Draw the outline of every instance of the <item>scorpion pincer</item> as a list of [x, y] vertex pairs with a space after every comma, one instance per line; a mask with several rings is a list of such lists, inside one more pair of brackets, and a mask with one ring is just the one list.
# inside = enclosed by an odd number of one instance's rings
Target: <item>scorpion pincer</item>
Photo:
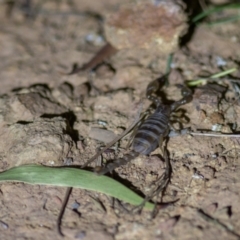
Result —
[[135, 158], [141, 154], [148, 155], [158, 147], [161, 147], [164, 139], [168, 135], [170, 128], [169, 126], [171, 113], [177, 109], [178, 107], [191, 101], [192, 99], [192, 95], [191, 90], [186, 87], [182, 87], [182, 94], [183, 98], [169, 105], [165, 105], [161, 102], [160, 98], [156, 96], [156, 92], [165, 80], [165, 78], [163, 77], [153, 81], [148, 85], [146, 93], [147, 98], [156, 106], [155, 112], [150, 115], [138, 128], [132, 142], [131, 151], [123, 157], [118, 159], [113, 162], [109, 163], [103, 168], [98, 169], [96, 172], [98, 175], [102, 175], [112, 171], [116, 168], [127, 163]]

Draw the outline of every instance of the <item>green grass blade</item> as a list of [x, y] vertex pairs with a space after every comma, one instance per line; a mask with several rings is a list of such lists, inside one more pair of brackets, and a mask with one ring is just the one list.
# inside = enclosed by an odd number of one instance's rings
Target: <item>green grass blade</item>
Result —
[[[48, 185], [79, 188], [89, 190], [100, 192], [131, 204], [136, 206], [141, 204], [144, 199], [128, 188], [122, 184], [109, 177], [105, 176], [98, 176], [92, 172], [80, 169], [73, 168], [67, 167], [58, 167], [58, 168], [35, 165], [24, 165], [22, 166], [16, 167], [8, 170], [4, 172], [0, 173], [0, 182], [13, 181], [22, 182], [32, 184]], [[145, 206], [146, 209], [153, 210], [154, 204], [150, 203], [146, 203]]]
[[202, 19], [203, 18], [209, 15], [226, 9], [239, 8], [240, 8], [240, 4], [238, 3], [233, 3], [235, 4], [230, 4], [214, 7], [210, 8], [207, 10], [199, 14], [192, 19], [192, 22], [195, 23]]
[[212, 75], [207, 78], [201, 78], [196, 80], [192, 80], [186, 81], [187, 86], [191, 87], [192, 86], [198, 86], [200, 84], [206, 84], [207, 80], [217, 79], [218, 78], [223, 77], [238, 70], [237, 68], [232, 68]]
[[230, 68], [232, 69], [228, 69], [224, 71], [214, 74], [211, 76], [209, 77], [213, 79], [222, 77], [234, 72], [238, 69], [236, 68]]

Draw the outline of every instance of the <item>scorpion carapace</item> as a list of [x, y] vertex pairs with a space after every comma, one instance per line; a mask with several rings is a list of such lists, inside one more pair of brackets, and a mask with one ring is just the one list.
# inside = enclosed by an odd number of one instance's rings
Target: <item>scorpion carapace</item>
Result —
[[161, 147], [163, 139], [168, 135], [169, 131], [169, 126], [171, 113], [178, 108], [178, 107], [191, 101], [192, 97], [191, 90], [186, 87], [182, 87], [182, 92], [183, 98], [169, 105], [162, 104], [161, 99], [155, 94], [161, 84], [165, 80], [164, 76], [150, 83], [147, 88], [146, 92], [147, 98], [153, 102], [156, 106], [155, 112], [148, 117], [140, 126], [137, 130], [132, 143], [131, 151], [123, 157], [118, 159], [113, 162], [108, 164], [104, 167], [96, 170], [97, 174], [101, 175], [111, 171], [120, 166], [126, 164], [130, 161], [137, 157], [139, 154], [148, 155], [158, 147]]

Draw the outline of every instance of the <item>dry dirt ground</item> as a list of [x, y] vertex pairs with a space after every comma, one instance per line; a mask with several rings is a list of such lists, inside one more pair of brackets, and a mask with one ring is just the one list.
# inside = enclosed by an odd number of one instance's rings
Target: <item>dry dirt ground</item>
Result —
[[[164, 74], [167, 63], [167, 57], [155, 58], [154, 62], [137, 55], [128, 60], [121, 54], [112, 57], [109, 62], [112, 66], [102, 65], [93, 73], [85, 72], [68, 76], [61, 73], [70, 71], [74, 63], [81, 65], [89, 60], [106, 42], [103, 35], [101, 18], [115, 11], [123, 0], [81, 1], [71, 0], [67, 1], [32, 1], [32, 8], [27, 7], [27, 1], [19, 1], [8, 16], [5, 1], [0, 1], [0, 84], [0, 171], [23, 164], [32, 163], [59, 166], [73, 163], [80, 166], [92, 156], [100, 145], [121, 132], [131, 123], [140, 107], [139, 100], [145, 96], [146, 87], [149, 82]], [[140, 215], [126, 212], [124, 203], [120, 203], [104, 195], [78, 189], [74, 189], [69, 201], [63, 220], [62, 226], [66, 239], [102, 239], [106, 240], [143, 239], [216, 239], [239, 239], [240, 233], [240, 182], [239, 137], [220, 137], [192, 136], [188, 135], [169, 138], [167, 146], [172, 167], [171, 180], [161, 200], [165, 203], [179, 199], [177, 202], [161, 210], [155, 218], [151, 220], [149, 212], [143, 211]], [[181, 98], [180, 89], [175, 85], [187, 80], [194, 79], [239, 66], [240, 58], [240, 34], [239, 21], [210, 27], [202, 24], [193, 29], [192, 35], [182, 48], [174, 53], [169, 79], [170, 85], [161, 89], [165, 99], [176, 100]], [[22, 184], [23, 183], [5, 183], [0, 185], [0, 239], [61, 239], [56, 230], [56, 221], [65, 193], [65, 188]], [[195, 88], [192, 102], [183, 106], [187, 120], [183, 127], [191, 127], [193, 131], [210, 130], [217, 126], [222, 133], [239, 133], [240, 106], [238, 85], [233, 79], [238, 80], [240, 75], [237, 71], [234, 76], [227, 77], [203, 88]], [[163, 173], [165, 166], [158, 149], [149, 156], [140, 156], [128, 164], [117, 169], [115, 174], [123, 181], [132, 185], [132, 189], [143, 194], [148, 194], [150, 184]], [[146, 100], [143, 105], [143, 110], [147, 108], [151, 103]], [[124, 148], [125, 141], [119, 145]], [[224, 16], [225, 12], [221, 12], [219, 16]], [[89, 89], [89, 81], [93, 85]], [[120, 155], [124, 151], [119, 148]]]

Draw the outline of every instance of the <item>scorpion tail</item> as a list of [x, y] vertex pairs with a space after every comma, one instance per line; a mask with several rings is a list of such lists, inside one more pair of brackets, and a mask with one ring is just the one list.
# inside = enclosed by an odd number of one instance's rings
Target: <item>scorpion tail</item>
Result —
[[109, 172], [111, 172], [116, 168], [122, 165], [124, 165], [126, 164], [138, 156], [140, 154], [137, 152], [133, 151], [127, 154], [122, 158], [120, 158], [111, 163], [107, 164], [104, 168], [97, 168], [95, 169], [95, 173], [98, 175], [103, 175]]

